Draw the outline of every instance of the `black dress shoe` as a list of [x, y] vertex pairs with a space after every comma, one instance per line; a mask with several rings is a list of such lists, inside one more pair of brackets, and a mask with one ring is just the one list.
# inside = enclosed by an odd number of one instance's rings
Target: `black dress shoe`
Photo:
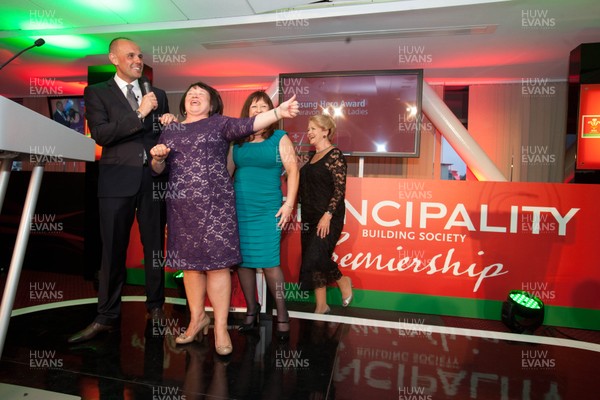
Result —
[[95, 322], [93, 322], [84, 329], [78, 332], [72, 336], [68, 339], [68, 343], [78, 343], [93, 339], [96, 336], [101, 333], [110, 333], [119, 329], [115, 326], [111, 325], [106, 325]]

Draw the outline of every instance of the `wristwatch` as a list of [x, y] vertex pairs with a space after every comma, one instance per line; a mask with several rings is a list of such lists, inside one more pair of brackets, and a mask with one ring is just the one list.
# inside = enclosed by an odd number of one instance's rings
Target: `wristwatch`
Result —
[[136, 112], [137, 117], [141, 120], [145, 119], [144, 118], [139, 110], [134, 111]]

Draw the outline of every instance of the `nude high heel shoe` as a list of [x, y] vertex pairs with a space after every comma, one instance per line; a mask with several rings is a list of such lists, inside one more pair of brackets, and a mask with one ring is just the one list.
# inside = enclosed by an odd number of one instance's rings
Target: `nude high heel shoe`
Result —
[[195, 333], [188, 335], [187, 331], [179, 335], [175, 340], [176, 344], [186, 344], [190, 343], [195, 340], [199, 341], [201, 339], [200, 332], [207, 336], [210, 323], [210, 318], [205, 313], [205, 316], [201, 322], [198, 329]]
[[225, 356], [231, 354], [232, 352], [232, 345], [230, 344], [231, 345], [220, 346], [216, 346], [215, 349], [216, 353], [221, 356]]
[[216, 341], [216, 336], [215, 339], [215, 350], [218, 355], [222, 356], [226, 356], [232, 353], [232, 347], [231, 340], [229, 336], [229, 334], [227, 331], [227, 335], [229, 339], [229, 345], [217, 346]]

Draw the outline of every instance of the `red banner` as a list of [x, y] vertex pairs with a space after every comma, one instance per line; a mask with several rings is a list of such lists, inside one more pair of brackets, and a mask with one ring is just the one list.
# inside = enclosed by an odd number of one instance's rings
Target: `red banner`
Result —
[[577, 148], [577, 169], [586, 170], [591, 170], [600, 169], [600, 84], [583, 84], [580, 88], [579, 122]]
[[[346, 197], [346, 224], [333, 256], [345, 274], [351, 277], [355, 288], [364, 290], [504, 301], [509, 291], [515, 289], [525, 290], [539, 297], [548, 305], [594, 309], [600, 309], [600, 298], [597, 294], [600, 287], [597, 232], [598, 216], [597, 203], [600, 196], [600, 186], [594, 185], [414, 180], [367, 178], [348, 178]], [[297, 282], [301, 258], [299, 237], [302, 224], [298, 221], [289, 228], [283, 238], [282, 263], [287, 282]]]

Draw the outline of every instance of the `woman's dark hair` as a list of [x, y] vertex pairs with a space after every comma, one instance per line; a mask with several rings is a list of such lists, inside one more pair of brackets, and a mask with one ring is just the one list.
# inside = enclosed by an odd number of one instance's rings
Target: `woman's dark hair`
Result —
[[184, 93], [181, 99], [179, 106], [179, 111], [182, 116], [186, 114], [185, 105], [185, 100], [188, 93], [192, 88], [197, 87], [203, 89], [207, 91], [210, 97], [210, 104], [209, 117], [215, 114], [223, 114], [223, 103], [220, 95], [218, 91], [210, 86], [202, 82], [197, 82], [190, 85]]
[[[256, 101], [263, 100], [268, 106], [270, 110], [275, 108], [269, 96], [263, 91], [255, 91], [249, 95], [244, 104], [241, 111], [240, 117], [245, 118], [249, 117], [250, 110], [250, 106]], [[273, 135], [274, 131], [278, 127], [278, 123], [276, 122], [263, 130], [262, 137], [266, 139]], [[245, 142], [250, 141], [251, 135], [236, 141], [233, 143], [241, 145]]]

